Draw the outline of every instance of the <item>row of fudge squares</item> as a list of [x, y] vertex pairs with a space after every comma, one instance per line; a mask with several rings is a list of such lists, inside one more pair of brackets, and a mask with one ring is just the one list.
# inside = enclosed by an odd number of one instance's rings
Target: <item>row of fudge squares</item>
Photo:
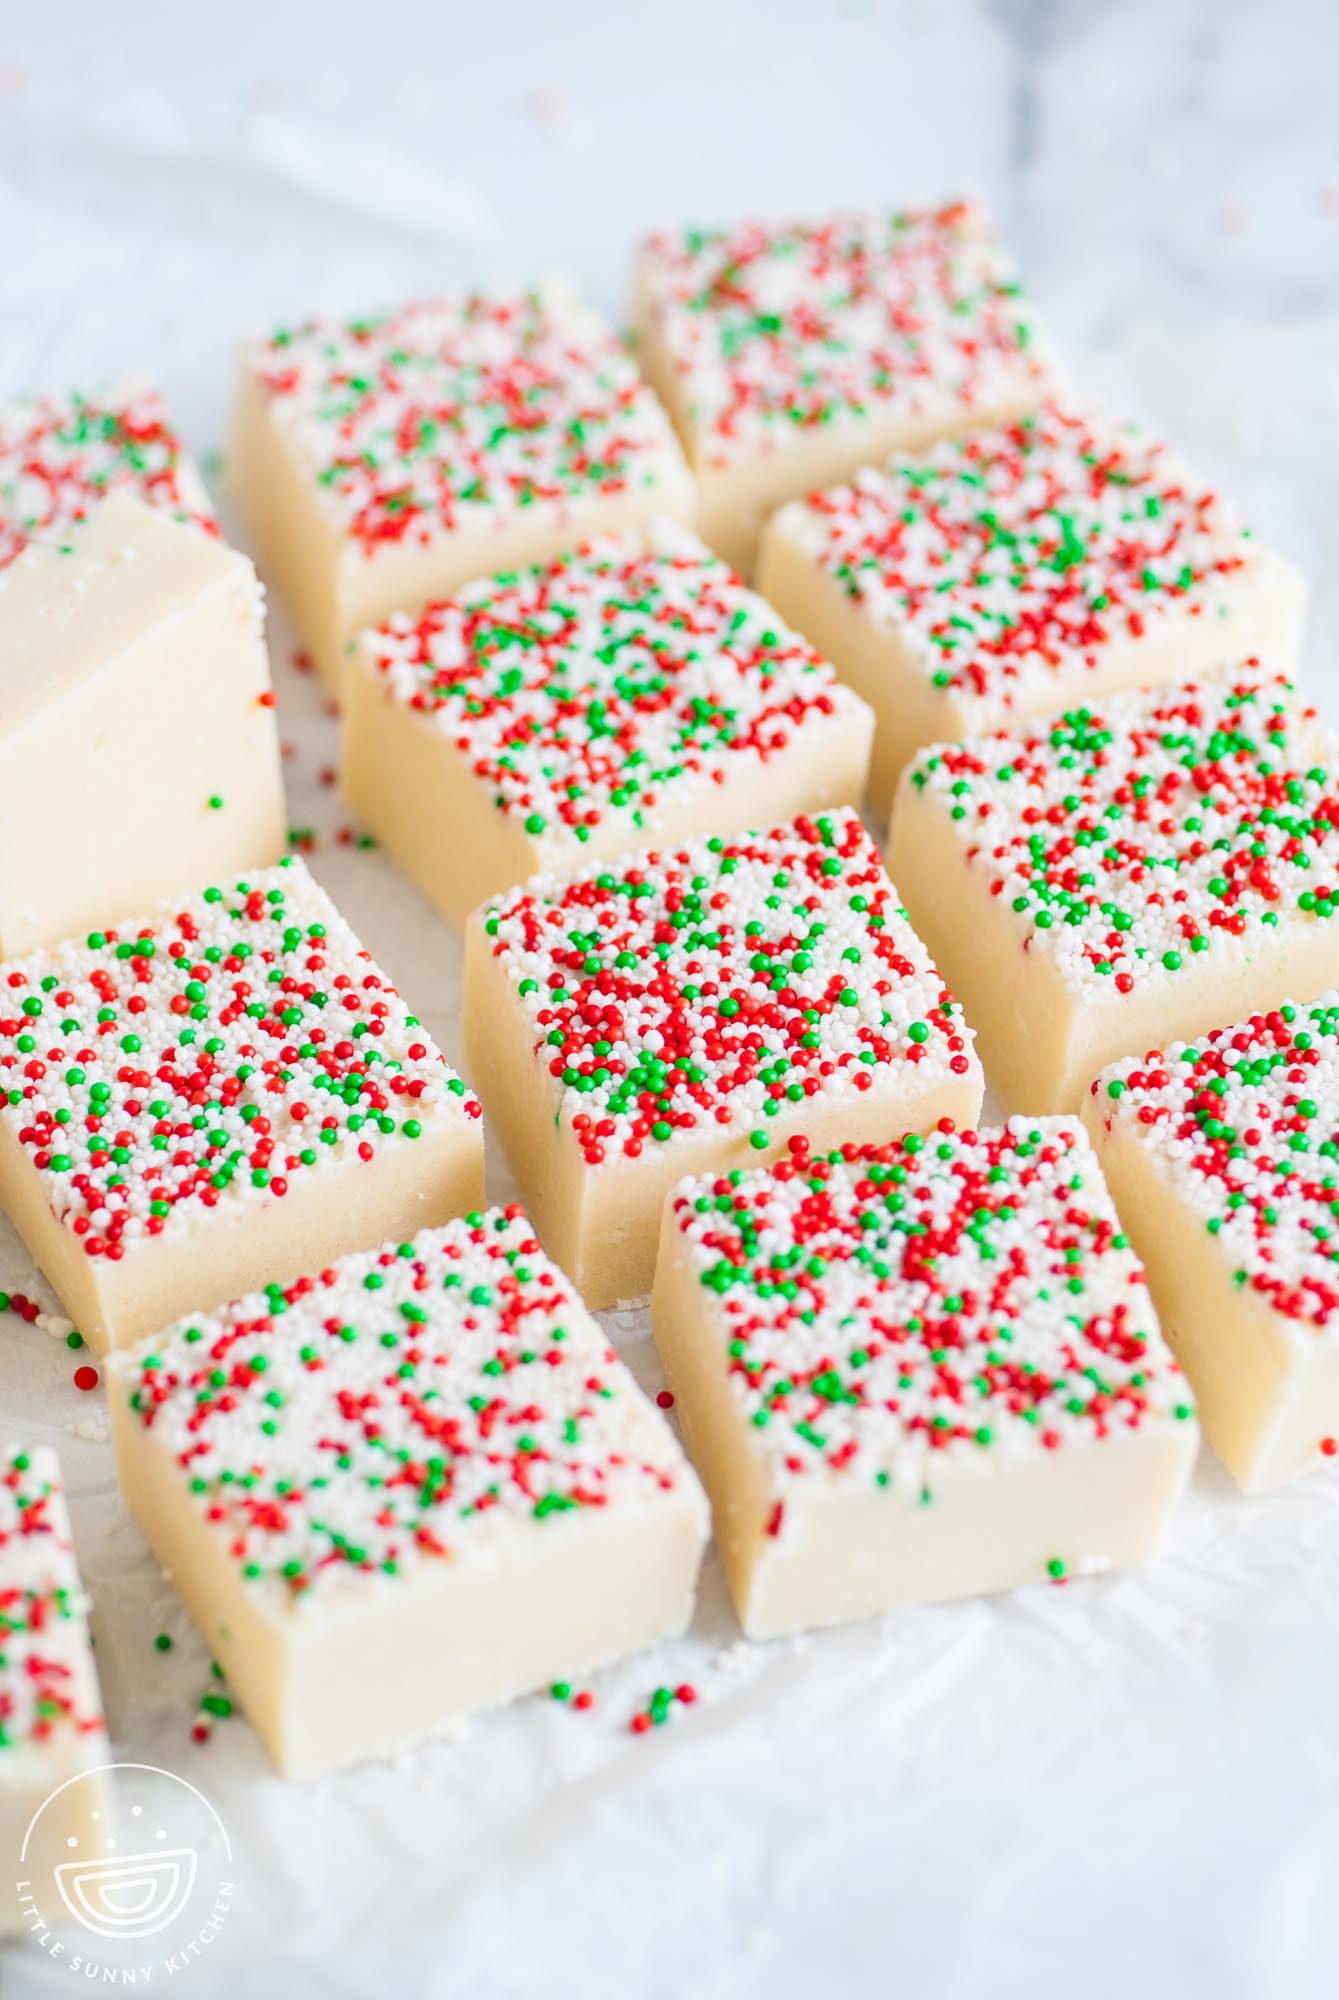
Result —
[[[819, 1147], [979, 1121], [986, 1071], [1010, 1108], [1036, 1115], [1079, 1110], [1092, 1078], [1109, 1062], [1339, 984], [1339, 759], [1331, 733], [1280, 678], [1255, 667], [1055, 716], [1031, 733], [934, 747], [908, 766], [893, 824], [890, 871], [851, 807], [533, 878], [481, 905], [466, 929], [464, 1030], [468, 1065], [544, 1240], [596, 1310], [649, 1291], [665, 1192], [685, 1174], [775, 1158], [797, 1134]], [[0, 967], [0, 1198], [85, 1336], [101, 1351], [245, 1285], [298, 1270], [350, 1248], [476, 1207], [483, 1187], [482, 1108], [309, 874], [296, 860]]]
[[[1084, 1120], [1032, 1119], [819, 1152], [797, 1137], [779, 1162], [681, 1181], [666, 1207], [652, 1318], [692, 1466], [517, 1207], [474, 1214], [182, 1320], [113, 1360], [111, 1398], [119, 1470], [127, 1499], [281, 1770], [298, 1778], [398, 1747], [482, 1707], [575, 1676], [685, 1628], [709, 1514], [742, 1625], [755, 1638], [831, 1624], [891, 1607], [1098, 1573], [1155, 1551], [1191, 1471], [1198, 1440], [1195, 1395], [1209, 1435], [1248, 1491], [1271, 1485], [1338, 1451], [1339, 1378], [1328, 1330], [1339, 1300], [1333, 1225], [1339, 1194], [1339, 993], [1114, 1066], [1094, 1083]], [[15, 1816], [99, 1753], [102, 1723], [57, 1475], [48, 1455], [12, 1450], [0, 1478], [0, 1800]]]
[[[755, 1638], [831, 1624], [886, 1608], [1096, 1572], [1152, 1553], [1190, 1472], [1198, 1436], [1193, 1410], [1083, 1130], [1075, 1120], [1015, 1121], [995, 1131], [956, 1133], [947, 1121], [929, 1137], [815, 1153], [797, 1140], [781, 1163], [682, 1182], [668, 1211], [653, 1323], [693, 1464], [516, 1207], [472, 1214], [181, 1320], [112, 1360], [110, 1396], [120, 1480], [127, 1501], [280, 1769], [299, 1779], [400, 1746], [479, 1709], [584, 1673], [686, 1628], [711, 1515], [742, 1625]], [[16, 1812], [99, 1753], [100, 1717], [66, 1521], [46, 1455], [12, 1452], [0, 1496], [0, 1801]]]

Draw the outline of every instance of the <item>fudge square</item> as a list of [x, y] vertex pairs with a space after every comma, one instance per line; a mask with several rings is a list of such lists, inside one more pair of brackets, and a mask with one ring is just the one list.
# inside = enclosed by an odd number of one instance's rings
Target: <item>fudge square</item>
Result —
[[299, 860], [209, 889], [151, 915], [0, 967], [0, 1203], [86, 1339], [98, 1354], [272, 1277], [281, 1280], [347, 1249], [448, 1219], [482, 1199], [483, 1149], [479, 1106]]
[[904, 771], [894, 811], [889, 865], [916, 926], [966, 1006], [993, 1084], [1012, 1107], [1077, 1111], [1096, 1072], [1109, 1062], [1339, 982], [1339, 770], [1334, 733], [1296, 699], [1289, 683], [1249, 662], [1221, 678], [1113, 698], [1018, 731], [925, 750]]
[[1138, 428], [1054, 402], [1006, 426], [944, 441], [920, 458], [904, 457], [782, 510], [767, 524], [758, 587], [829, 658], [878, 715], [871, 800], [886, 811], [901, 766], [922, 746], [1004, 728], [1064, 705], [1210, 671], [1256, 653], [1285, 673], [1299, 667], [1306, 586], [1291, 564], [1257, 547], [1232, 510], [1205, 480]]
[[402, 612], [361, 640], [349, 673], [343, 732], [343, 785], [351, 807], [444, 914], [458, 924], [484, 898], [538, 873], [565, 872], [631, 847], [738, 829], [861, 799], [874, 718], [820, 657], [684, 528], [662, 520], [647, 532], [604, 537], [545, 566], [476, 584], [416, 617]]
[[941, 208], [842, 215], [820, 222], [744, 223], [728, 228], [664, 232], [647, 239], [639, 261], [636, 314], [641, 365], [674, 419], [698, 483], [700, 525], [707, 540], [740, 571], [750, 573], [762, 520], [775, 506], [842, 479], [897, 450], [915, 450], [967, 426], [1011, 418], [1037, 405], [1045, 391], [1048, 369], [1009, 262], [980, 211], [962, 201]]
[[190, 522], [216, 536], [218, 529], [200, 476], [169, 421], [158, 393], [134, 381], [94, 394], [27, 396], [0, 408], [0, 570], [14, 560], [34, 541], [59, 546], [74, 523], [85, 518], [108, 494], [125, 490], [174, 519]]
[[520, 1208], [492, 1209], [239, 1300], [207, 1318], [189, 1318], [116, 1361], [111, 1403], [120, 1479], [130, 1508], [167, 1568], [279, 1769], [297, 1779], [392, 1750], [478, 1709], [595, 1668], [687, 1626], [708, 1525], [705, 1498], [674, 1437], [539, 1244]]
[[1188, 1043], [1175, 1043], [1111, 1067], [1094, 1082], [1082, 1112], [1134, 1246], [1145, 1262], [1162, 1323], [1195, 1392], [1206, 1437], [1245, 1491], [1258, 1494], [1339, 1453], [1339, 990], [1308, 1004], [1288, 1002]]
[[901, 1603], [945, 1600], [1139, 1561], [1157, 1549], [1196, 1458], [1197, 1430], [1184, 1381], [1162, 1339], [1142, 1272], [1127, 1244], [1089, 1143], [1077, 1121], [1012, 1119], [999, 1130], [948, 1132], [812, 1155], [801, 1140], [777, 1166], [685, 1181], [667, 1206], [653, 1302], [653, 1328], [689, 1449], [712, 1501], [716, 1537], [743, 1628], [755, 1638], [838, 1622]]
[[278, 862], [287, 848], [287, 823], [260, 591], [247, 558], [120, 491], [64, 531], [62, 542], [35, 541], [0, 572], [0, 956], [11, 956], [67, 937], [109, 914], [121, 915], [224, 873]]
[[902, 910], [870, 838], [854, 811], [847, 810], [669, 851], [637, 853], [572, 878], [540, 877], [482, 907], [467, 930], [465, 1031], [471, 1069], [543, 1239], [595, 1309], [649, 1290], [664, 1197], [680, 1176], [773, 1156], [800, 1130], [821, 1146], [929, 1128], [944, 1116], [968, 1126], [979, 1116], [984, 1086], [969, 1027]]
[[693, 487], [670, 423], [611, 331], [561, 280], [531, 289], [415, 304], [386, 317], [346, 322], [312, 321], [253, 343], [244, 351], [230, 454], [230, 477], [260, 554], [262, 570], [279, 586], [325, 679], [338, 691], [351, 637], [396, 609], [415, 610], [475, 577], [546, 560], [598, 532], [646, 522], [658, 510], [691, 519]]
[[18, 1882], [37, 1882], [92, 1830], [89, 1819], [105, 1796], [95, 1779], [71, 1787], [42, 1812], [24, 1852], [30, 1826], [52, 1792], [108, 1761], [107, 1733], [87, 1625], [85, 1593], [80, 1582], [57, 1456], [48, 1448], [0, 1442], [0, 1934], [25, 1926]]

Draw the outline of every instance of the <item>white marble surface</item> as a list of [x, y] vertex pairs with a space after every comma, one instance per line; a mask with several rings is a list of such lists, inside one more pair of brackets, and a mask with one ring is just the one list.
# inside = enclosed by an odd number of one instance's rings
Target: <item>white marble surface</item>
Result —
[[[1127, 0], [682, 1], [671, 10], [581, 0], [375, 7], [290, 0], [92, 6], [0, 7], [0, 390], [85, 383], [132, 370], [159, 380], [200, 452], [221, 441], [232, 345], [244, 329], [325, 306], [364, 310], [423, 289], [565, 267], [620, 311], [632, 238], [655, 222], [981, 192], [1002, 218], [1078, 378], [1155, 421], [1243, 496], [1258, 527], [1310, 569], [1315, 590], [1308, 673], [1323, 705], [1339, 703], [1339, 129], [1333, 111], [1339, 13], [1328, 0]], [[99, 1408], [72, 1388], [68, 1350], [9, 1317], [0, 1322], [0, 1420], [59, 1442], [75, 1489], [79, 1541], [99, 1598], [99, 1651], [119, 1746], [172, 1765], [218, 1797], [244, 1857], [227, 1962], [186, 1975], [183, 1991], [291, 1995], [783, 1996], [845, 1990], [960, 1996], [1330, 1996], [1339, 1946], [1339, 1730], [1331, 1691], [1339, 1620], [1339, 1487], [1324, 1479], [1249, 1505], [1206, 1460], [1165, 1559], [1133, 1577], [904, 1616], [794, 1644], [740, 1649], [715, 1565], [684, 1645], [599, 1678], [591, 1717], [527, 1702], [450, 1743], [306, 1792], [277, 1782], [240, 1721], [197, 1752], [187, 1736], [205, 1657], [116, 1505], [106, 1446], [69, 1434]], [[312, 687], [289, 672], [276, 634], [295, 821], [319, 830], [314, 864], [455, 1053], [456, 947], [385, 862], [335, 845], [339, 803], [320, 779], [334, 736]], [[658, 1679], [687, 1677], [704, 1698], [652, 1739], [629, 1738], [625, 1720]], [[4, 1996], [76, 1991], [67, 1973], [25, 1955], [0, 1969]], [[656, 1379], [642, 1316], [614, 1324], [645, 1380]], [[0, 1233], [0, 1285], [28, 1281], [14, 1240]], [[151, 1646], [164, 1624], [179, 1636], [167, 1662]]]

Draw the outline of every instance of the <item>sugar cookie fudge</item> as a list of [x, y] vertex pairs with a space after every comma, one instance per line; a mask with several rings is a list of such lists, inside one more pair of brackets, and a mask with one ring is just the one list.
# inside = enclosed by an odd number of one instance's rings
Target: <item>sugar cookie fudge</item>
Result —
[[65, 939], [105, 915], [140, 908], [225, 872], [277, 863], [287, 849], [287, 824], [260, 592], [252, 566], [242, 555], [118, 492], [53, 542], [35, 541], [0, 572], [0, 957]]
[[447, 1219], [482, 1199], [483, 1153], [479, 1106], [299, 860], [222, 887], [212, 887], [150, 916], [0, 967], [0, 1200], [86, 1340], [100, 1353], [271, 1277], [283, 1279], [346, 1249]]
[[24, 1853], [29, 1827], [49, 1796], [70, 1779], [107, 1761], [109, 1755], [104, 1717], [87, 1624], [85, 1595], [80, 1581], [56, 1454], [45, 1447], [0, 1444], [0, 1933], [21, 1927], [23, 1913], [18, 1886], [64, 1858], [67, 1843], [81, 1839], [96, 1789], [82, 1785], [44, 1812]]
[[825, 663], [688, 531], [662, 521], [648, 532], [605, 537], [541, 567], [479, 583], [416, 616], [400, 613], [361, 639], [348, 675], [343, 734], [343, 784], [351, 807], [444, 914], [458, 923], [484, 898], [538, 873], [569, 871], [632, 846], [727, 831], [861, 799], [874, 718]]
[[1339, 981], [1339, 764], [1333, 732], [1297, 701], [1288, 682], [1249, 663], [1222, 678], [1119, 697], [1005, 734], [925, 750], [904, 771], [895, 804], [889, 864], [913, 921], [965, 1005], [993, 1083], [1010, 1105], [1076, 1111], [1093, 1077], [1106, 1063]]
[[1198, 1449], [1193, 1410], [1085, 1135], [1076, 1121], [1013, 1119], [1003, 1127], [810, 1154], [801, 1143], [776, 1167], [685, 1181], [667, 1206], [653, 1302], [653, 1328], [691, 1455], [712, 1499], [715, 1533], [741, 1623], [756, 1638], [838, 1622], [902, 1603], [936, 1601], [1094, 1572], [1145, 1558], [1159, 1546]]
[[338, 690], [354, 632], [399, 609], [413, 611], [475, 577], [549, 559], [597, 532], [643, 523], [661, 510], [689, 520], [694, 509], [692, 483], [668, 420], [611, 331], [563, 282], [553, 281], [535, 288], [412, 305], [385, 317], [346, 322], [312, 321], [253, 343], [244, 352], [229, 462], [231, 480], [259, 550], [263, 571], [279, 586], [326, 681]]
[[188, 521], [214, 535], [219, 531], [201, 479], [169, 421], [158, 393], [144, 385], [129, 382], [100, 393], [29, 396], [0, 407], [0, 569], [16, 559], [33, 541], [60, 546], [70, 528], [113, 492], [126, 491], [174, 519]]
[[1162, 1323], [1195, 1392], [1206, 1437], [1246, 1492], [1260, 1493], [1339, 1453], [1339, 992], [1332, 989], [1310, 1004], [1289, 1003], [1199, 1038], [1110, 1066], [1092, 1085], [1082, 1112], [1134, 1246], [1145, 1262]]
[[698, 483], [700, 527], [717, 552], [747, 575], [763, 519], [771, 509], [900, 450], [913, 450], [967, 426], [1006, 419], [1034, 407], [1044, 393], [1048, 369], [1009, 262], [979, 210], [962, 202], [935, 209], [843, 215], [820, 222], [745, 223], [722, 229], [666, 231], [647, 239], [639, 262], [636, 311], [641, 366], [674, 418]]
[[281, 1771], [297, 1779], [394, 1749], [478, 1709], [598, 1666], [686, 1627], [708, 1523], [705, 1499], [676, 1441], [537, 1240], [519, 1207], [481, 1213], [230, 1304], [209, 1318], [189, 1318], [116, 1362], [111, 1402], [120, 1477], [128, 1501]]
[[649, 1289], [664, 1196], [680, 1176], [772, 1156], [799, 1130], [821, 1145], [927, 1129], [944, 1117], [969, 1126], [980, 1114], [984, 1081], [962, 1013], [900, 909], [875, 847], [855, 813], [848, 810], [664, 852], [632, 854], [575, 877], [539, 877], [477, 911], [467, 931], [465, 1029], [471, 1069], [543, 1238], [595, 1309]]
[[1202, 477], [1139, 429], [1054, 402], [1002, 428], [968, 433], [783, 509], [767, 524], [759, 567], [759, 587], [875, 709], [878, 723], [870, 799], [886, 810], [900, 768], [922, 746], [1008, 727], [1057, 707], [1206, 672], [1257, 653], [1279, 672], [1299, 667], [1305, 586], [1293, 566], [1255, 544], [1233, 510]]

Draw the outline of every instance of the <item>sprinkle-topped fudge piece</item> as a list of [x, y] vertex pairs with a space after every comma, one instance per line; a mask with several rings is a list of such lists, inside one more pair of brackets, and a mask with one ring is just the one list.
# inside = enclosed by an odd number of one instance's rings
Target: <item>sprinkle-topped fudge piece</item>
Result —
[[907, 922], [868, 833], [848, 810], [665, 852], [636, 853], [573, 878], [537, 878], [476, 912], [467, 934], [465, 1043], [487, 1107], [546, 1243], [595, 1309], [644, 1293], [650, 1287], [664, 1195], [680, 1176], [772, 1157], [799, 1131], [824, 1145], [928, 1129], [944, 1116], [969, 1125], [979, 1116], [984, 1083], [963, 1014]]
[[758, 1638], [864, 1615], [897, 1603], [955, 1598], [1137, 1561], [1156, 1550], [1193, 1464], [1198, 1437], [1186, 1385], [1162, 1339], [1142, 1273], [1128, 1246], [1088, 1141], [1077, 1121], [1013, 1119], [1001, 1129], [921, 1137], [813, 1156], [800, 1143], [777, 1167], [685, 1181], [667, 1207], [652, 1310], [655, 1335], [691, 1454], [712, 1499], [718, 1543], [744, 1630]]
[[242, 1286], [318, 1265], [342, 1249], [447, 1219], [480, 1201], [484, 1160], [478, 1104], [299, 860], [224, 887], [212, 887], [150, 916], [0, 967], [0, 1200], [85, 1338], [101, 1354], [191, 1309], [210, 1307]]
[[80, 1786], [42, 1815], [25, 1858], [21, 1856], [29, 1826], [47, 1798], [70, 1779], [108, 1760], [106, 1728], [89, 1637], [86, 1602], [77, 1567], [58, 1461], [49, 1448], [0, 1444], [0, 1933], [20, 1927], [22, 1912], [16, 1885], [21, 1877], [36, 1881], [40, 1870], [66, 1858], [66, 1846], [80, 1838], [92, 1793]]
[[1138, 428], [1053, 403], [1008, 425], [942, 442], [922, 458], [903, 457], [783, 510], [768, 524], [759, 571], [759, 588], [830, 657], [879, 717], [871, 798], [886, 809], [901, 766], [920, 747], [1019, 724], [1064, 704], [1201, 674], [1257, 653], [1277, 672], [1299, 667], [1305, 586], [1291, 565], [1255, 545], [1232, 509], [1205, 480]]
[[693, 486], [668, 420], [613, 333], [563, 282], [413, 305], [383, 317], [346, 322], [311, 321], [251, 344], [244, 353], [230, 460], [231, 476], [268, 574], [281, 589], [324, 676], [338, 690], [353, 634], [398, 610], [412, 611], [478, 577], [551, 558], [596, 533], [644, 523], [659, 511], [692, 519]]
[[702, 532], [720, 554], [747, 575], [753, 564], [761, 522], [770, 510], [899, 450], [915, 450], [968, 426], [1010, 418], [1034, 407], [1043, 395], [1048, 372], [1009, 261], [979, 210], [961, 201], [941, 208], [837, 216], [821, 222], [744, 223], [728, 228], [663, 232], [645, 242], [640, 261], [637, 308], [641, 364], [674, 418], [697, 479]]
[[1287, 1003], [1187, 1044], [1180, 1042], [1112, 1066], [1093, 1083], [1083, 1114], [1135, 1247], [1143, 1258], [1167, 1335], [1194, 1387], [1207, 1438], [1247, 1493], [1264, 1491], [1339, 1454], [1339, 990], [1308, 1004]]
[[31, 542], [59, 548], [73, 524], [85, 518], [111, 492], [126, 491], [178, 521], [185, 521], [216, 535], [218, 530], [203, 483], [168, 420], [157, 392], [132, 382], [97, 395], [27, 396], [0, 408], [0, 570], [16, 559]]
[[111, 1401], [120, 1476], [127, 1500], [282, 1772], [300, 1778], [393, 1749], [479, 1709], [603, 1664], [686, 1627], [707, 1528], [706, 1502], [676, 1440], [538, 1242], [521, 1209], [480, 1213], [231, 1304], [208, 1319], [189, 1318], [116, 1362]]
[[873, 727], [872, 715], [823, 661], [688, 531], [662, 521], [649, 532], [606, 537], [544, 566], [479, 583], [416, 617], [401, 613], [361, 640], [350, 672], [343, 731], [343, 781], [351, 807], [445, 914], [458, 923], [486, 897], [538, 873], [565, 872], [637, 845], [692, 838], [861, 799]]
[[247, 558], [150, 508], [129, 493], [117, 492], [68, 529], [61, 544], [36, 541], [0, 571], [0, 958], [25, 953], [228, 872], [274, 864], [287, 850], [287, 822], [260, 590]]
[[1076, 1110], [1104, 1064], [1339, 981], [1339, 761], [1334, 733], [1297, 700], [1288, 682], [1249, 663], [1231, 675], [1122, 697], [1065, 713], [1026, 730], [925, 750], [904, 771], [894, 812], [889, 862], [915, 923], [967, 1006], [993, 1083], [1012, 1106]]

